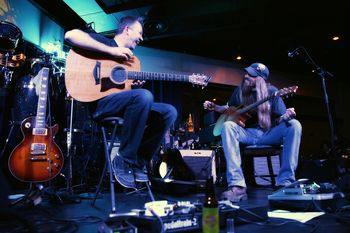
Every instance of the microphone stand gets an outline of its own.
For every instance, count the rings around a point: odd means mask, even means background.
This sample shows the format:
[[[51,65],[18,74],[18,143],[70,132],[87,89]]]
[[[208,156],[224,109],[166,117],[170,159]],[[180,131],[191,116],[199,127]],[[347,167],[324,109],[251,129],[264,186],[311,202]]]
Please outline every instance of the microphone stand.
[[[300,49],[301,49],[305,52],[306,56],[301,56],[305,62],[306,63],[312,66],[313,70],[318,74],[322,81],[323,92],[326,106],[330,129],[331,137],[331,153],[334,157],[335,155],[335,132],[332,114],[331,113],[329,104],[329,100],[327,92],[326,84],[325,79],[328,78],[334,77],[335,76],[331,73],[322,68],[315,63],[304,47],[300,47]],[[300,52],[295,54],[300,55]]]
[[[65,174],[60,174],[65,178],[66,182],[66,191],[62,193],[61,193],[63,198],[60,198],[61,203],[80,203],[80,200],[81,201],[79,196],[74,194],[73,187],[73,177],[72,158],[74,153],[72,153],[72,142],[74,129],[73,128],[73,120],[74,104],[74,100],[71,96],[66,97],[70,100],[70,111],[69,128],[65,130],[67,130],[66,140],[67,146],[67,156],[66,154],[68,166],[67,167],[67,173]]]

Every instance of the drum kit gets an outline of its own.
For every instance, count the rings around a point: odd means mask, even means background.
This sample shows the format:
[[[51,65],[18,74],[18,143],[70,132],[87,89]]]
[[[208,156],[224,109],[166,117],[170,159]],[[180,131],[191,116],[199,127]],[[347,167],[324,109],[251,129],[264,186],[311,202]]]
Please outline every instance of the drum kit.
[[[29,58],[24,54],[18,53],[19,50],[25,50],[22,47],[22,32],[15,24],[5,21],[0,21],[0,89],[5,90],[11,98],[12,107],[11,110],[11,122],[8,135],[0,155],[0,159],[5,152],[9,138],[13,138],[13,130],[15,125],[20,125],[23,120],[28,117],[33,116],[37,113],[38,95],[38,88],[40,85],[40,71],[44,66],[49,68],[48,102],[52,101],[55,103],[52,109],[52,113],[55,123],[58,122],[63,133],[67,133],[67,146],[66,150],[69,164],[68,171],[69,174],[61,175],[67,179],[67,190],[72,193],[72,188],[71,181],[72,177],[71,170],[71,161],[72,132],[76,132],[79,130],[74,128],[73,122],[73,111],[76,113],[79,109],[75,103],[77,110],[73,109],[74,104],[73,99],[69,95],[65,88],[64,81],[64,75],[65,59],[57,58],[55,54],[50,54],[43,52],[38,48],[26,47],[25,51],[34,49],[35,53],[34,58]],[[70,116],[62,115],[68,112],[71,112]],[[63,127],[67,122],[67,128]],[[27,46],[25,42],[23,45]]]
[[[12,68],[20,67],[24,62],[25,58],[24,54],[14,54],[15,51],[20,40],[22,40],[22,33],[19,28],[15,25],[9,22],[4,21],[0,21],[0,61],[1,73],[5,79],[4,82],[5,86],[9,85],[12,79],[13,72]]]
[[[44,67],[50,67],[50,82],[51,86],[50,93],[51,97],[57,98],[64,90],[64,80],[62,77],[64,74],[64,60],[55,58],[53,54],[48,54],[40,51],[34,58],[27,58],[25,54],[16,52],[19,50],[25,50],[18,48],[22,41],[22,32],[15,24],[5,21],[0,21],[0,87],[9,90],[12,95],[14,108],[16,112],[13,116],[17,119],[12,119],[15,121],[20,121],[29,116],[35,114],[36,110],[36,105],[38,98],[36,85],[38,81],[36,78],[39,71]],[[34,48],[37,52],[38,48]]]

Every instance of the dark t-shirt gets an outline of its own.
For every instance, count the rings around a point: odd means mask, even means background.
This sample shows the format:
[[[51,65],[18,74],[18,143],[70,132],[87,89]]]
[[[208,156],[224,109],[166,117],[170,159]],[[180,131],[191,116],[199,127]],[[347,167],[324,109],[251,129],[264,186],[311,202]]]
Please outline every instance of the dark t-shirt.
[[[109,46],[114,47],[118,47],[118,46],[114,39],[106,37],[100,34],[96,33],[89,33],[89,36],[96,40],[97,41],[98,41]]]
[[[280,96],[276,96],[269,100],[271,108],[271,124],[272,126],[276,125],[277,120],[280,116],[286,112],[286,108],[285,104],[283,100]],[[241,94],[240,96],[241,90],[240,86],[239,86],[237,87],[236,87],[230,98],[228,102],[228,106],[233,106],[238,107],[242,105]],[[251,112],[252,117],[245,122],[247,128],[258,127],[259,127],[257,114],[256,109],[254,109],[256,110]],[[268,85],[268,94],[269,96],[274,94],[274,93],[279,90],[274,86],[272,85]]]
[[[88,33],[90,37],[91,37],[97,41],[98,41],[106,45],[113,47],[118,47],[118,46],[115,40],[104,36],[100,34],[96,33]],[[93,117],[94,119],[94,112],[96,111],[97,105],[97,104],[99,100],[95,100],[97,101],[89,102],[88,108],[89,106],[89,110]]]

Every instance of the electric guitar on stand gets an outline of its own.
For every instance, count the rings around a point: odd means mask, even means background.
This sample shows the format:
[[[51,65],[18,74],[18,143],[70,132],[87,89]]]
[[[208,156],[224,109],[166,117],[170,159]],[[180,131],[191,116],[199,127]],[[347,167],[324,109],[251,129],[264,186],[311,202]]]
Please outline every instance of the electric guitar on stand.
[[[68,93],[75,99],[82,102],[92,102],[113,93],[118,93],[126,90],[130,90],[133,80],[149,80],[168,81],[189,82],[196,86],[200,86],[204,88],[212,77],[196,74],[191,75],[150,72],[140,72],[140,62],[135,56],[130,60],[126,61],[118,58],[106,58],[90,51],[85,51],[77,49],[71,49],[67,55],[65,71],[65,83]]]
[[[43,67],[38,74],[41,79],[40,84],[38,100],[37,113],[35,117],[29,117],[23,120],[21,124],[21,130],[24,137],[21,143],[17,145],[10,155],[8,163],[9,169],[14,177],[21,181],[30,182],[42,182],[50,180],[59,174],[63,166],[64,160],[62,152],[54,140],[54,137],[59,129],[57,124],[49,128],[46,124],[46,111],[48,88],[49,68]]]

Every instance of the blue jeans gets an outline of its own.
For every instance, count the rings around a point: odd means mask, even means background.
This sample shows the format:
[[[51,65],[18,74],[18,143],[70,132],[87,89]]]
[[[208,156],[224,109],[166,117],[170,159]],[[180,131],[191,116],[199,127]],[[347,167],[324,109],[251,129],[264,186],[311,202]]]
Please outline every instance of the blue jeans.
[[[241,157],[239,144],[241,143],[245,145],[279,145],[283,144],[283,150],[281,156],[281,167],[276,180],[276,185],[287,185],[295,181],[295,171],[297,166],[302,129],[301,124],[295,118],[287,122],[283,122],[266,131],[258,128],[243,128],[234,122],[228,121],[224,123],[221,133],[222,142],[226,161],[226,169],[227,182],[229,187],[234,185],[246,187],[246,184],[241,166]]]
[[[151,92],[145,89],[135,89],[109,95],[98,101],[96,109],[93,115],[94,118],[101,118],[111,116],[118,116],[124,118],[124,124],[122,129],[121,144],[119,150],[119,154],[127,161],[133,164],[143,165],[150,160],[157,151],[166,132],[174,122],[177,116],[177,111],[172,105],[163,103],[157,103],[153,102],[153,96]]]

